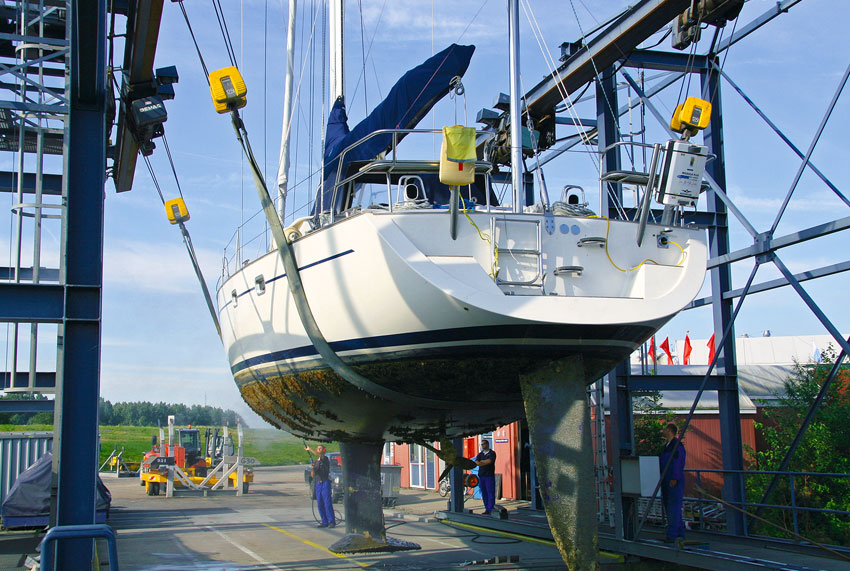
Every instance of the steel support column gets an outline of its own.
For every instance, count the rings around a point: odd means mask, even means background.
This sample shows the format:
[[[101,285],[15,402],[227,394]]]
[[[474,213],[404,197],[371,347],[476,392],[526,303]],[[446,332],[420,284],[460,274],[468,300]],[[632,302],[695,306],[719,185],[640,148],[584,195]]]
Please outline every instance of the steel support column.
[[[104,193],[106,153],[106,0],[75,0],[70,3],[70,23],[71,55],[69,80],[70,94],[70,113],[66,129],[65,171],[68,195],[66,236],[66,273],[64,341],[60,362],[64,374],[57,396],[56,447],[59,451],[58,474],[57,518],[58,526],[95,524],[95,483],[97,464],[97,443],[100,354],[100,299],[102,280]],[[92,559],[92,539],[65,540],[57,546],[57,569],[71,569],[88,566]],[[81,303],[79,293],[83,293],[86,311],[72,312],[67,310]],[[91,311],[91,291],[96,292],[96,311]]]
[[[606,69],[601,72],[596,81],[596,97],[598,136],[598,148],[601,154],[601,175],[611,171],[620,170],[621,164],[619,147],[604,150],[619,141],[618,115],[615,111],[618,107],[616,79],[616,74],[613,69]],[[616,213],[617,209],[622,207],[622,184],[607,182],[603,188],[604,195],[600,197],[601,203],[601,215],[612,218],[612,212]]]
[[[621,459],[633,455],[633,425],[632,404],[630,390],[630,364],[628,359],[619,365],[609,376],[609,406],[614,449],[613,460],[613,483],[615,507],[615,534],[618,539],[632,540],[635,535],[636,499],[622,494],[622,482]]]
[[[710,275],[715,338],[722,339],[727,326],[733,327],[722,346],[717,348],[720,355],[717,364],[717,374],[726,377],[725,387],[718,391],[718,397],[721,437],[722,463],[724,470],[739,471],[744,468],[735,346],[734,324],[731,324],[732,314],[732,301],[723,295],[732,289],[731,268],[728,264],[711,268]],[[720,79],[718,73],[701,73],[702,92],[708,94],[712,101],[712,113],[710,125],[703,133],[705,143],[717,158],[707,164],[706,170],[720,188],[726,188]],[[727,254],[730,250],[729,230],[727,225],[720,224],[709,229],[709,240],[710,256],[713,258]],[[738,505],[744,501],[744,489],[742,477],[729,477],[725,479],[722,494],[725,501]],[[736,511],[727,511],[727,529],[733,535],[744,535],[746,531],[742,514]],[[722,214],[726,214],[726,205],[713,188],[707,192],[709,210]]]

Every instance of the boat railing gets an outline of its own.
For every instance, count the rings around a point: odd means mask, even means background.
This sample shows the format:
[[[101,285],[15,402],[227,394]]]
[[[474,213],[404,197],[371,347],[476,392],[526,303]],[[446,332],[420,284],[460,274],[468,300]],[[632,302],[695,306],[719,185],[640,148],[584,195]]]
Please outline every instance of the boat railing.
[[[439,167],[439,160],[403,160],[398,158],[398,151],[399,137],[409,135],[433,135],[442,134],[442,130],[432,129],[381,129],[373,132],[353,143],[341,151],[334,160],[337,160],[337,171],[331,199],[329,224],[335,223],[337,214],[332,206],[336,204],[338,192],[348,184],[370,172],[379,171],[412,174],[419,172],[437,171]],[[378,136],[392,134],[391,152],[390,158],[372,161],[357,172],[342,179],[346,155],[364,143]],[[492,169],[492,164],[486,161],[476,161],[476,172],[481,172],[488,176]],[[389,212],[393,210],[392,190],[388,175],[387,180],[387,201]],[[490,138],[496,134],[491,131],[477,131],[475,136],[482,135]],[[488,211],[491,205],[489,191],[485,188],[486,204]],[[320,211],[325,210],[325,205],[320,203]],[[320,194],[320,200],[324,200],[323,190]]]

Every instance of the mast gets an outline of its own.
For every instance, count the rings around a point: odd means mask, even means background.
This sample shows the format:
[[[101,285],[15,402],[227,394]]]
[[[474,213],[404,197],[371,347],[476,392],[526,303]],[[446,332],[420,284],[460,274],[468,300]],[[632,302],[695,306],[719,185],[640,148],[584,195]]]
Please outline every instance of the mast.
[[[329,10],[330,14],[329,29],[331,47],[330,51],[329,72],[331,85],[330,88],[331,104],[342,96],[343,100],[345,94],[344,83],[344,0],[329,0]]]
[[[289,0],[289,15],[287,37],[287,66],[284,90],[284,103],[282,125],[282,135],[278,177],[278,211],[281,221],[285,221],[285,201],[287,192],[289,163],[289,145],[291,129],[292,87],[293,83],[296,16],[296,0]]]
[[[519,0],[511,0],[509,8],[509,37],[510,100],[511,166],[513,202],[513,212],[522,212],[523,178],[521,116],[521,109],[520,102],[521,98],[519,68]]]

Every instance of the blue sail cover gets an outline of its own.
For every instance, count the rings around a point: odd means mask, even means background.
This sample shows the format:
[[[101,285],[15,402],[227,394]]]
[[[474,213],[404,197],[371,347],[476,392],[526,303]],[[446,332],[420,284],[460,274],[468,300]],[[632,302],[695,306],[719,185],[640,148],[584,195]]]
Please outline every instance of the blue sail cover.
[[[347,147],[371,133],[383,129],[413,129],[440,99],[449,92],[451,79],[464,74],[468,67],[475,47],[453,44],[431,57],[421,64],[405,73],[392,88],[386,98],[364,119],[352,129],[348,128],[346,111],[344,101],[338,99],[334,104],[330,113],[326,133],[324,159],[324,195],[315,203],[314,213],[319,210],[330,211],[334,186],[339,168],[338,155]],[[350,162],[373,159],[381,153],[390,149],[392,142],[392,134],[384,134],[374,137],[346,154],[343,160],[343,177]],[[341,191],[336,198],[333,208],[338,212],[345,201]]]

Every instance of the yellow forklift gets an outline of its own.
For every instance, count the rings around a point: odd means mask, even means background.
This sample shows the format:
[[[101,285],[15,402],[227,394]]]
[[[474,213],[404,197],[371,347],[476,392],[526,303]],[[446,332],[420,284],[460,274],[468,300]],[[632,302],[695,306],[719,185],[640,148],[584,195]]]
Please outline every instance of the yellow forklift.
[[[237,426],[238,446],[234,446],[232,437],[227,427],[220,430],[207,429],[205,435],[205,448],[200,447],[200,429],[190,427],[176,429],[176,444],[175,439],[174,416],[168,416],[168,442],[164,443],[164,434],[161,428],[158,443],[156,435],[152,439],[152,449],[144,455],[139,473],[141,485],[145,487],[147,495],[156,496],[163,490],[170,498],[175,487],[204,492],[229,489],[236,490],[236,495],[247,493],[254,476],[252,468],[260,463],[254,458],[247,458],[242,455],[243,432],[241,425]]]

